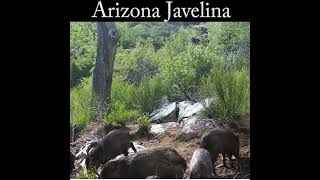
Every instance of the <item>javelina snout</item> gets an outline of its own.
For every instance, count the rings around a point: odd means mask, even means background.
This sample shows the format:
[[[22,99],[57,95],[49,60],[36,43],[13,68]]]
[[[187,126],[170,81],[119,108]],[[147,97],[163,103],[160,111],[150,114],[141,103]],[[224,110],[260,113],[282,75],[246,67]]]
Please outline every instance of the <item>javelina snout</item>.
[[[172,148],[154,148],[152,149],[146,149],[139,152],[131,156],[113,159],[104,164],[100,176],[103,178],[137,178],[142,179],[151,176],[155,175],[161,178],[178,178],[182,179],[184,172],[186,168],[186,161]]]
[[[212,178],[213,168],[211,158],[211,156],[208,150],[201,148],[195,150],[190,161],[190,179],[208,179]]]
[[[207,149],[210,153],[212,161],[213,169],[213,173],[216,174],[214,164],[217,159],[219,154],[221,153],[223,157],[223,163],[227,168],[226,163],[225,157],[227,154],[230,161],[233,154],[235,156],[237,161],[238,161],[238,171],[239,169],[239,147],[240,149],[239,137],[234,134],[229,130],[228,129],[224,129],[216,128],[206,133],[201,137],[200,144],[200,148],[202,148]]]
[[[136,150],[132,142],[130,141],[131,139],[130,135],[128,131],[117,130],[113,130],[105,136],[104,137],[101,141],[95,142],[90,145],[87,150],[86,165],[89,169],[92,167],[98,168],[101,165],[118,155],[123,154],[126,156],[128,155],[128,149],[131,147],[136,153]]]

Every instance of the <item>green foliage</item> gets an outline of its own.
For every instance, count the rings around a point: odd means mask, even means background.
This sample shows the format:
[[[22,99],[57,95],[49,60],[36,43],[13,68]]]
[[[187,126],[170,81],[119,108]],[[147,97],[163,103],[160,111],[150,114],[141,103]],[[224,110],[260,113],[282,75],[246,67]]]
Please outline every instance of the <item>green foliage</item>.
[[[123,81],[114,81],[112,85],[111,98],[112,102],[120,102],[125,105],[126,108],[132,109],[135,107],[135,103],[134,99],[136,88],[135,86]]]
[[[115,77],[127,81],[131,84],[135,84],[137,85],[141,83],[145,79],[149,78],[153,76],[157,73],[158,69],[158,64],[155,57],[155,51],[151,41],[149,40],[142,40],[137,42],[136,48],[133,48],[131,52],[121,49],[118,52],[115,63],[114,69],[115,73]]]
[[[94,67],[94,65],[96,54],[96,35],[97,37],[96,28],[96,24],[89,22],[70,22],[70,57],[71,79],[71,87],[74,87],[80,83],[82,78],[91,76],[90,70]]]
[[[160,105],[163,96],[168,96],[170,101],[178,101],[190,99],[195,100],[211,97],[215,97],[217,104],[214,113],[209,107],[204,111],[207,116],[225,117],[241,115],[249,112],[250,84],[249,78],[250,68],[250,24],[246,22],[214,22],[206,23],[208,30],[208,39],[196,28],[189,28],[189,25],[199,24],[191,22],[187,23],[177,22],[166,23],[152,22],[116,22],[117,27],[121,33],[114,66],[111,103],[103,114],[104,121],[108,124],[124,124],[129,121],[136,120],[143,128],[149,124],[147,116],[142,114],[149,113]],[[85,127],[93,115],[91,88],[92,84],[90,79],[94,65],[96,53],[96,23],[71,23],[70,47],[71,51],[71,97],[72,115],[76,127]],[[193,36],[201,37],[200,43],[195,45],[190,41]]]
[[[149,79],[142,82],[140,86],[138,86],[135,92],[134,101],[136,103],[135,106],[142,112],[150,112],[159,105],[162,98],[166,93],[166,88],[165,84],[161,81],[160,77],[156,77]]]
[[[161,67],[160,71],[162,78],[170,87],[170,94],[169,98],[174,101],[179,100],[190,99],[195,100],[197,95],[198,87],[201,77],[205,76],[209,73],[212,66],[212,61],[216,60],[216,54],[208,48],[202,44],[198,45],[191,45],[191,37],[197,34],[193,29],[181,29],[171,40],[167,42],[164,48],[159,51],[159,57],[164,57],[161,62]]]
[[[137,135],[141,137],[142,136],[146,136],[150,133],[148,132],[151,124],[150,118],[149,118],[148,114],[144,114],[139,118],[138,117],[137,122],[139,126],[139,131],[138,129]]]
[[[140,118],[137,119],[137,122],[140,128],[146,130],[148,130],[150,126],[151,122],[149,116],[147,114],[143,114]]]
[[[121,36],[119,40],[119,46],[123,48],[124,49],[129,49],[134,48],[139,38],[140,38],[143,36],[145,29],[145,27],[141,24],[131,27],[130,28],[128,22],[122,22],[120,23],[116,23],[116,25],[119,30],[121,34]]]
[[[76,178],[77,179],[96,179],[96,174],[92,171],[88,170],[86,171],[83,169],[82,168]]]
[[[234,117],[248,113],[249,113],[250,93],[250,85],[248,67],[243,67],[240,71],[234,67],[223,66],[226,64],[220,63],[222,64],[216,63],[215,67],[207,79],[204,79],[200,87],[201,91],[202,97],[216,97],[216,109],[214,113],[216,117]],[[209,111],[211,110],[206,110],[206,114],[213,113]]]
[[[119,101],[115,101],[109,105],[107,110],[104,116],[104,122],[108,125],[115,124],[119,124],[124,125],[129,121],[130,121],[134,120],[140,116],[140,115],[139,111],[132,110],[128,110],[128,109],[125,105],[125,104]]]
[[[93,101],[92,94],[92,79],[90,76],[89,78],[83,79],[79,86],[78,86],[71,90],[71,112],[72,116],[73,124],[76,129],[83,129],[89,122],[94,114],[93,106],[92,105]]]
[[[212,50],[217,52],[222,55],[225,60],[228,64],[232,64],[239,68],[243,66],[249,66],[250,54],[250,23],[246,22],[214,22],[208,23],[208,27],[209,37],[210,42],[208,45]]]

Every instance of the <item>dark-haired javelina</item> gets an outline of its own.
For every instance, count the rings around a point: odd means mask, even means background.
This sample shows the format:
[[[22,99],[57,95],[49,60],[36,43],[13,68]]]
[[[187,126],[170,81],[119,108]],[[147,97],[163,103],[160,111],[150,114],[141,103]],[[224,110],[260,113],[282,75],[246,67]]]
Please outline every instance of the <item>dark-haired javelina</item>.
[[[212,178],[213,168],[211,158],[211,156],[208,150],[201,148],[195,150],[190,161],[190,179],[208,179]]]
[[[100,139],[101,139],[106,135],[113,130],[116,130],[129,131],[130,129],[124,125],[106,125],[102,126],[99,128],[98,129],[94,134],[96,136]]]
[[[95,142],[90,145],[87,150],[86,165],[88,169],[91,169],[92,167],[97,168],[101,165],[102,165],[109,160],[117,156],[117,155],[124,154],[126,157],[128,154],[128,148],[132,148],[135,153],[137,151],[136,150],[133,144],[130,139],[131,139],[130,135],[128,131],[117,130],[113,130],[109,133],[100,141]]]
[[[72,152],[70,149],[70,172],[71,174],[74,168],[74,165],[76,157]]]
[[[200,148],[202,148],[207,149],[210,153],[212,161],[213,169],[213,173],[216,174],[215,168],[214,164],[217,159],[219,154],[221,153],[223,157],[223,163],[227,168],[225,158],[226,154],[227,154],[230,161],[233,154],[235,156],[238,163],[238,170],[240,169],[239,162],[239,150],[240,146],[239,137],[234,134],[229,130],[228,129],[224,129],[216,128],[206,133],[201,137],[200,144]]]
[[[100,174],[101,178],[125,178],[123,179],[131,178],[135,178],[142,179],[151,176],[155,175],[161,178],[177,178],[182,179],[184,172],[186,168],[186,161],[178,153],[175,149],[171,148],[154,148],[152,149],[147,149],[140,151],[132,156],[116,158],[109,161],[105,163]]]

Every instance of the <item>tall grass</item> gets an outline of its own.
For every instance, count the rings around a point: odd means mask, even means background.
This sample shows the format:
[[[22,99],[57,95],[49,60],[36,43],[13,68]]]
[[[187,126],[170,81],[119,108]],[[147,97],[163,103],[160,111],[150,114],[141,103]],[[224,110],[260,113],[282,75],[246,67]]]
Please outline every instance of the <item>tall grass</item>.
[[[160,104],[162,98],[166,93],[166,88],[164,82],[163,84],[161,80],[159,77],[155,77],[142,82],[137,88],[135,92],[134,100],[135,102],[135,106],[142,112],[150,113],[150,112]]]
[[[212,96],[216,98],[216,106],[213,112],[206,110],[207,113],[213,113],[217,117],[221,118],[228,117],[234,117],[248,113],[249,113],[250,84],[249,77],[249,70],[245,65],[242,69],[238,70],[232,67],[226,67],[218,63],[211,73],[208,78],[203,80],[200,89],[202,97],[212,97]]]
[[[107,111],[105,111],[104,118],[104,122],[109,125],[114,124],[118,124],[125,125],[128,121],[132,121],[138,118],[140,115],[139,111],[135,110],[131,110],[127,108],[123,102],[117,101],[115,101],[109,105]]]
[[[90,121],[90,120],[94,113],[92,105],[92,79],[90,76],[89,78],[83,79],[79,86],[75,87],[71,92],[71,111],[73,122],[74,127],[77,129],[82,129],[87,126]]]

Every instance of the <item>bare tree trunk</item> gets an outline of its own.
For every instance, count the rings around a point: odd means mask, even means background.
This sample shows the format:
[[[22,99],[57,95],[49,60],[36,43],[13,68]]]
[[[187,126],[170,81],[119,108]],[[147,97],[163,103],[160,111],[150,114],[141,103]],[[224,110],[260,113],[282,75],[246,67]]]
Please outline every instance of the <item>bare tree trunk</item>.
[[[97,110],[100,111],[104,109],[110,101],[111,90],[112,82],[113,68],[116,54],[117,42],[120,36],[119,32],[116,28],[114,22],[98,22],[97,25],[98,44],[97,47],[97,54],[95,67],[93,75],[93,94],[97,99]]]

